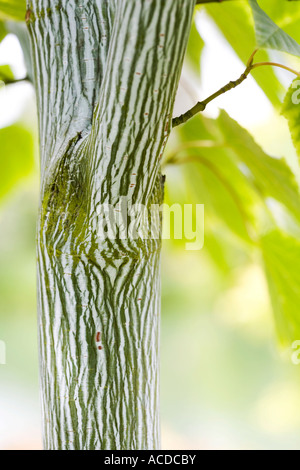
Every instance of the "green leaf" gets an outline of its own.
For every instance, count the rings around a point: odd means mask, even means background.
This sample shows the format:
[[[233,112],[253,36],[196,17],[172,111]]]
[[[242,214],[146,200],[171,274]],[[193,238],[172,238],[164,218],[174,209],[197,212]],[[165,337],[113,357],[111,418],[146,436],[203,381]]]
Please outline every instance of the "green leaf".
[[[204,7],[232,48],[236,53],[242,62],[246,64],[252,51],[257,47],[253,23],[251,8],[247,2],[234,2],[229,1],[222,4],[222,14],[220,14],[220,5],[214,4]],[[281,97],[283,88],[273,69],[269,67],[254,70],[253,77],[274,106],[279,107],[281,104]],[[260,50],[257,56],[261,62],[269,61],[269,56],[266,50]]]
[[[298,221],[297,231],[300,225],[300,196],[294,176],[284,159],[276,159],[266,154],[247,131],[222,111],[217,120],[209,119],[202,115],[197,116],[178,129],[169,149],[172,158],[176,154],[178,162],[185,163],[184,174],[186,182],[186,200],[205,204],[205,240],[204,253],[208,254],[216,266],[225,273],[230,271],[230,267],[246,263],[257,248],[261,250],[274,309],[277,327],[282,340],[293,339],[300,339],[300,316],[299,312],[300,298],[300,242],[293,236],[285,234],[276,226],[276,221],[270,217],[269,198],[277,200],[286,214],[292,213]],[[243,243],[235,243],[239,240],[249,242],[246,251]],[[179,184],[174,190],[173,203]],[[295,233],[293,226],[290,233]]]
[[[186,165],[171,165],[166,168],[167,179],[165,195],[165,201],[170,207],[174,204],[178,204],[182,207],[186,204],[205,204],[205,238],[204,247],[201,253],[208,256],[218,270],[224,274],[231,272],[233,266],[243,264],[249,256],[249,250],[245,251],[245,242],[249,242],[249,237],[244,224],[244,220],[235,204],[235,196],[232,200],[232,190],[228,190],[227,182],[223,185],[224,178],[230,181],[230,167],[226,176],[222,174],[221,179],[202,164],[201,160],[184,162],[184,154],[180,161]],[[237,197],[242,195],[245,211],[247,208],[246,195],[241,193],[240,188],[236,188]],[[173,244],[183,249],[187,240],[173,240]],[[218,152],[211,149],[210,161],[213,161]],[[210,184],[214,184],[213,193]],[[193,223],[196,227],[196,218]]]
[[[0,42],[2,41],[7,34],[7,33],[4,22],[2,21],[0,21]]]
[[[300,339],[300,314],[299,310],[300,300],[300,241],[286,235],[278,231],[273,231],[262,238],[261,245],[271,298],[279,335],[283,342],[298,340]]]
[[[7,20],[7,19],[11,19],[19,21],[23,21],[25,20],[26,10],[26,0],[0,0],[0,18]]]
[[[279,2],[272,0],[260,0],[260,6],[276,24],[292,37],[300,44],[300,31],[299,27],[300,13],[300,1],[296,2],[286,1]]]
[[[279,27],[259,6],[256,0],[249,0],[253,13],[255,24],[257,43],[259,47],[268,48],[280,51],[289,53],[293,55],[300,56],[300,45],[290,36]]]
[[[0,81],[4,81],[5,82],[14,80],[14,75],[10,66],[8,65],[0,65]]]
[[[300,163],[300,89],[299,91],[300,84],[300,80],[296,79],[291,86],[288,91],[285,98],[282,110],[282,114],[285,116],[288,121],[289,127],[294,145],[298,155]]]
[[[220,231],[224,239],[224,233],[229,232],[244,241],[251,242],[251,233],[255,230],[254,225],[255,223],[253,209],[258,199],[255,191],[249,183],[246,176],[241,172],[233,158],[228,143],[224,141],[218,121],[206,118],[202,115],[199,115],[177,130],[181,137],[182,146],[174,149],[169,157],[174,153],[175,161],[185,163],[184,172],[187,187],[194,202],[205,204],[206,220],[206,232],[209,227]],[[212,142],[211,146],[205,146],[205,142]]]
[[[33,139],[30,132],[19,125],[14,125],[6,128],[0,129],[0,146],[1,150],[0,155],[0,200],[7,195],[7,194],[19,182],[30,174],[34,167],[33,150]]]
[[[294,175],[284,159],[273,158],[266,154],[254,140],[252,136],[235,121],[228,116],[227,112],[222,111],[218,119],[219,126],[223,134],[225,140],[230,143],[233,155],[238,165],[242,164],[242,171],[246,173],[248,180],[258,192],[263,199],[273,198],[279,202],[300,222],[300,198],[298,186]]]
[[[254,140],[251,135],[225,113],[222,112],[217,120],[210,119],[201,114],[196,116],[185,124],[177,129],[168,146],[167,161],[184,164],[182,171],[184,176],[187,196],[181,198],[181,203],[205,204],[205,249],[211,260],[221,268],[245,261],[245,241],[248,245],[247,254],[251,253],[250,246],[254,247],[262,235],[271,228],[282,227],[293,235],[299,231],[300,223],[300,198],[297,184],[294,175],[284,159],[276,159],[266,154]],[[173,183],[174,189],[172,194],[172,183],[169,189],[169,197],[173,203],[177,201],[179,185],[177,180]],[[222,262],[218,263],[215,255],[216,241]]]
[[[220,115],[216,121],[206,118],[202,115],[198,115],[183,126],[178,130],[182,143],[182,147],[175,147],[172,151],[177,157],[178,162],[191,162],[199,158],[199,165],[202,160],[202,167],[206,164],[204,158],[209,160],[209,164],[216,168],[215,172],[220,180],[226,179],[227,193],[229,192],[236,205],[242,205],[244,215],[247,214],[246,226],[250,224],[252,228],[259,231],[255,220],[257,220],[256,207],[259,200],[264,211],[269,213],[269,200],[273,199],[279,202],[287,212],[300,222],[300,200],[299,189],[294,175],[284,159],[274,158],[266,154],[249,133],[228,115],[225,111],[221,111]],[[202,182],[207,192],[206,199],[218,197],[210,193],[219,190],[220,183],[217,185],[215,180],[215,184],[209,187],[209,183]],[[207,148],[203,147],[202,142],[207,141],[215,142],[216,147]],[[217,211],[216,205],[213,209],[218,217],[231,217],[225,212]],[[232,227],[237,221],[230,223],[227,218],[227,224]],[[202,190],[200,183],[196,178],[195,183]],[[196,176],[198,170],[194,169]],[[194,142],[197,135],[198,140]]]
[[[247,227],[250,217],[244,205],[241,196],[229,179],[228,176],[218,164],[218,162],[214,162],[212,158],[208,158],[199,155],[195,157],[192,165],[187,165],[185,170],[187,179],[190,183],[193,190],[198,201],[204,204],[207,209],[207,214],[213,222],[221,222],[235,234],[241,238],[249,241],[249,236],[247,232]]]

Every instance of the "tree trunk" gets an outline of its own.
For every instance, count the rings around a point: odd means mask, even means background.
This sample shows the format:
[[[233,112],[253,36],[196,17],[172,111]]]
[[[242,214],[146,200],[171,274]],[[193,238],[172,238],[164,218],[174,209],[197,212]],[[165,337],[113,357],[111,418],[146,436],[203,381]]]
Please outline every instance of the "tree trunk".
[[[101,209],[107,203],[118,213],[121,199],[131,204],[142,204],[149,209],[152,204],[161,204],[163,197],[163,182],[160,169],[160,161],[171,127],[172,111],[188,37],[195,0],[61,0],[56,4],[51,0],[33,0],[28,4],[27,21],[30,32],[38,106],[41,155],[41,197],[37,239],[40,359],[44,437],[45,449],[157,449],[160,444],[159,397],[160,252],[162,238],[123,237],[119,229],[116,237],[102,235],[109,227]],[[128,223],[140,226],[142,212],[134,215],[129,212]],[[161,220],[156,218],[156,232],[160,232]]]

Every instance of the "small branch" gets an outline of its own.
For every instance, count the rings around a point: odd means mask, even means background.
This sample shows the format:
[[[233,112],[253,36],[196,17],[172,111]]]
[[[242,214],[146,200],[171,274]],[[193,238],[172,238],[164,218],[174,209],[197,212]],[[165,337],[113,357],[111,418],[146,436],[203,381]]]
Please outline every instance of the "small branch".
[[[257,47],[253,52],[249,58],[248,62],[247,63],[247,67],[251,67],[253,63],[254,59],[254,58],[256,54],[259,50]]]
[[[175,127],[179,125],[183,124],[200,112],[204,111],[208,103],[212,101],[223,94],[235,88],[247,79],[247,78],[252,71],[253,70],[259,67],[266,66],[272,66],[281,68],[290,72],[300,77],[300,73],[289,67],[278,63],[272,62],[264,62],[253,64],[254,57],[258,50],[257,48],[251,55],[248,61],[247,66],[243,74],[235,81],[231,81],[226,85],[203,101],[199,102],[192,108],[185,113],[180,116],[173,119],[172,123],[172,127]]]
[[[199,4],[217,3],[223,3],[225,1],[230,1],[228,0],[197,0],[196,3],[196,5]]]
[[[231,81],[226,85],[216,92],[203,101],[198,103],[192,108],[188,111],[180,116],[173,119],[172,123],[172,127],[175,127],[179,125],[183,124],[200,112],[204,111],[208,103],[212,101],[223,94],[233,89],[239,85],[245,80],[246,80],[251,71],[251,66],[249,66],[241,76],[235,81]]]
[[[0,85],[2,82],[5,86],[10,85],[16,84],[24,82],[30,82],[29,77],[25,77],[21,79],[10,79],[3,77],[0,76]]]

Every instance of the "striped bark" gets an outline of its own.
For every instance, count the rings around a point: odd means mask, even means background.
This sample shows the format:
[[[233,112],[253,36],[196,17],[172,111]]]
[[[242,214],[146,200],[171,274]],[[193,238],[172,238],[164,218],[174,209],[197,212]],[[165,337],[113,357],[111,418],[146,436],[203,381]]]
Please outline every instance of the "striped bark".
[[[28,3],[27,22],[30,33],[38,107],[41,156],[41,195],[37,239],[40,360],[44,438],[45,449],[156,449],[160,446],[159,400],[160,251],[161,237],[151,239],[98,236],[108,227],[100,210],[103,204],[111,204],[117,212],[120,199],[148,207],[163,202],[163,193],[160,160],[170,132],[172,112],[193,12],[195,0],[59,0],[33,0]],[[161,220],[156,218],[157,229],[160,234]],[[128,217],[129,225],[135,217],[131,213]]]

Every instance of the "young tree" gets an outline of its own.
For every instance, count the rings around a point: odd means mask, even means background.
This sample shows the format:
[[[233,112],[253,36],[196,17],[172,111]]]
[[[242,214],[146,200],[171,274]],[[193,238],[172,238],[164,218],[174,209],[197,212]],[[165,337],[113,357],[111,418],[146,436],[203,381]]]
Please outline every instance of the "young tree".
[[[153,215],[149,207],[163,203],[164,181],[161,171],[161,161],[171,129],[203,111],[211,100],[241,84],[253,70],[266,65],[289,67],[267,62],[254,63],[256,51],[249,58],[246,69],[239,79],[230,83],[180,117],[173,119],[173,107],[196,4],[213,3],[213,0],[79,0],[28,0],[26,21],[30,36],[32,69],[38,102],[41,167],[41,194],[37,237],[40,358],[44,435],[44,444],[47,449],[154,449],[160,446],[159,400],[160,249],[161,245],[161,218]],[[277,243],[277,238],[270,238],[268,248],[238,191],[250,194],[249,185],[253,183],[264,206],[269,196],[277,199],[297,218],[299,214],[299,194],[291,173],[283,162],[268,157],[251,139],[247,133],[223,113],[216,122],[216,136],[221,128],[231,147],[222,159],[235,174],[235,187],[207,156],[196,154],[197,161],[218,178],[226,188],[241,217],[243,228],[233,229],[246,242],[261,248],[266,260],[270,258],[269,244]],[[158,236],[150,238],[137,237],[109,236],[110,226],[101,208],[108,207],[115,215],[121,212],[123,199],[136,207],[145,207],[148,221]],[[250,1],[256,23],[258,46],[275,48],[300,55],[300,46],[276,26],[258,6],[255,0]],[[25,3],[21,0],[0,1],[2,16],[22,17]],[[143,211],[129,212],[127,223],[134,232],[142,223]],[[187,145],[186,161],[192,160],[201,145]],[[246,177],[236,169],[242,159],[252,175]],[[212,134],[212,146],[219,152],[220,146]],[[179,157],[173,155],[168,161],[172,163]],[[27,52],[26,39],[22,38],[23,47]],[[264,89],[263,79],[257,80]],[[263,181],[267,171],[269,180]],[[281,183],[288,190],[282,192]],[[257,206],[256,198],[251,207]]]
[[[117,1],[64,0],[56,4],[48,0],[29,2],[26,18],[30,34],[39,112],[42,180],[38,238],[39,315],[42,393],[46,448],[109,449],[154,449],[159,447],[159,347],[160,297],[160,239],[113,239],[100,236],[100,231],[106,228],[100,209],[105,203],[117,209],[121,198],[125,197],[134,204],[161,204],[163,200],[163,181],[160,168],[160,160],[170,132],[173,107],[195,4],[190,0],[158,2],[154,0]]]

